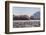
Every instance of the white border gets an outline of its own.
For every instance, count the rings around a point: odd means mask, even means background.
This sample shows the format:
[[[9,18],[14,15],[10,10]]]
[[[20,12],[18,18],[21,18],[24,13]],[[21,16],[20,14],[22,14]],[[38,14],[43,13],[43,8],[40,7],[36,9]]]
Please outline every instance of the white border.
[[[10,17],[9,21],[10,19],[9,26],[9,31],[11,32],[15,32],[26,31],[32,31],[43,30],[43,5],[39,5],[27,4],[20,4],[14,3],[10,3],[9,6],[9,11],[10,15],[9,19]],[[13,28],[13,16],[12,7],[16,7],[14,6],[19,7],[36,7],[41,9],[40,11],[41,13],[40,18],[41,20],[40,19],[41,26],[39,27],[35,27],[23,28]]]

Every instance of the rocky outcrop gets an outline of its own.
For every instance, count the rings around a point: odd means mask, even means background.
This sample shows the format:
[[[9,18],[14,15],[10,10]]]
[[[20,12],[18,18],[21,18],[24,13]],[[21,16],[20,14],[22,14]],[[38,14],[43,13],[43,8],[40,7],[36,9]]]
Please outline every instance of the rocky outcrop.
[[[21,15],[13,17],[13,20],[29,20],[30,19],[29,16],[25,15]]]
[[[40,12],[37,12],[35,13],[31,16],[30,17],[27,15],[15,15],[17,16],[13,15],[13,20],[40,20]]]

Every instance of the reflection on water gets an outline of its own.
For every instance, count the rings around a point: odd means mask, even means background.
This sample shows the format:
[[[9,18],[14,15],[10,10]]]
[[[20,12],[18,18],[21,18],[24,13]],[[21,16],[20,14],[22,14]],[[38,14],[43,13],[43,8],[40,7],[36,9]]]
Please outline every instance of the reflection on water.
[[[19,28],[30,27],[40,27],[40,20],[16,20],[18,21],[13,21],[13,28]]]

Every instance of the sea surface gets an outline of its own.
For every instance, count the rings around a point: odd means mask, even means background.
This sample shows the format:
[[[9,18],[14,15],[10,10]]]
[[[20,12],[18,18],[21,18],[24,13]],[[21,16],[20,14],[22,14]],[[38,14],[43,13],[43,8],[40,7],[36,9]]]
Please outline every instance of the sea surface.
[[[30,27],[40,27],[40,20],[14,20],[13,23],[13,28],[19,28]]]

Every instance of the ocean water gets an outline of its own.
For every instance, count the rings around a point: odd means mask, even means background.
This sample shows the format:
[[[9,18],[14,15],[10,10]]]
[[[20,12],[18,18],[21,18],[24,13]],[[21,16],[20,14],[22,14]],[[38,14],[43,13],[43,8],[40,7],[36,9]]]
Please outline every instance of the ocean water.
[[[13,23],[13,28],[19,28],[30,27],[40,27],[40,20],[14,20]]]

